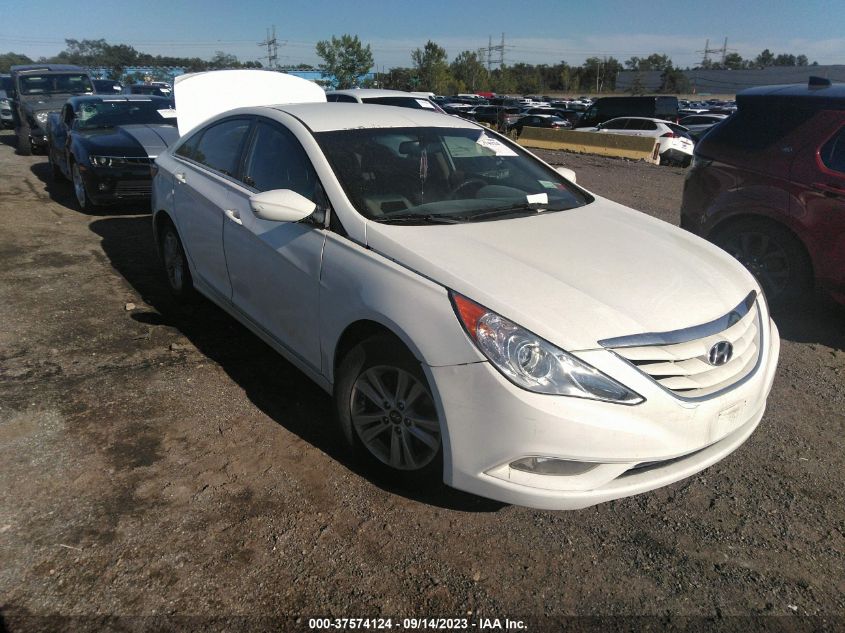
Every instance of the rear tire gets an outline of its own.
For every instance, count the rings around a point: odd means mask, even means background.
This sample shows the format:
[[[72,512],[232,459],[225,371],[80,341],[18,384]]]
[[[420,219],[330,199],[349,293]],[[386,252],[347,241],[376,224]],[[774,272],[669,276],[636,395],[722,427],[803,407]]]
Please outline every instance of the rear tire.
[[[747,217],[719,231],[712,237],[712,241],[737,259],[753,274],[760,284],[772,309],[780,309],[792,302],[802,299],[812,289],[813,283],[811,262],[803,246],[791,232],[776,224]]]
[[[192,279],[186,255],[177,231],[172,222],[168,219],[163,224],[160,230],[160,236],[159,243],[161,260],[163,264],[170,294],[180,302],[187,302],[194,298],[194,291]]]
[[[443,483],[443,453],[441,435],[441,425],[430,387],[418,361],[397,338],[386,335],[381,335],[363,341],[348,352],[338,367],[334,392],[337,417],[342,434],[357,459],[386,478],[415,488],[432,487]]]

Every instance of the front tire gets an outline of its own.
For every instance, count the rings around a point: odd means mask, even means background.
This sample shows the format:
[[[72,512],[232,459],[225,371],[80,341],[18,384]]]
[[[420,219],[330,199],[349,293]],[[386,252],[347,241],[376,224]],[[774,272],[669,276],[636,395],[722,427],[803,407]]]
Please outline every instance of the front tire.
[[[17,154],[24,156],[28,156],[32,155],[32,145],[30,137],[30,130],[28,126],[22,126],[17,129]]]
[[[441,424],[430,388],[419,363],[397,338],[385,335],[367,339],[352,349],[339,365],[335,387],[335,406],[342,433],[357,458],[381,474],[415,487],[432,486],[442,482],[443,466]]]
[[[716,233],[712,241],[740,261],[757,278],[772,309],[780,309],[792,302],[802,299],[812,288],[812,267],[803,245],[785,228],[771,223],[749,218],[737,222]]]
[[[66,178],[60,168],[57,164],[54,159],[54,152],[48,148],[48,162],[49,162],[52,180],[55,182],[60,182],[66,180]]]
[[[93,210],[95,205],[89,198],[85,184],[77,163],[74,159],[71,163],[72,182],[77,203],[81,211],[85,212],[89,212]]]

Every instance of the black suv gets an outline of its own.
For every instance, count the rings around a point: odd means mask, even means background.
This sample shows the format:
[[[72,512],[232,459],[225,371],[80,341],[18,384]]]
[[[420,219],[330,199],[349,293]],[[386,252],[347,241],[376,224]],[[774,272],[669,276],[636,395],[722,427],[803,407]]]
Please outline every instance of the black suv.
[[[678,122],[678,99],[674,96],[631,96],[629,97],[604,97],[597,100],[588,108],[581,119],[576,123],[576,127],[594,127],[602,123],[618,117],[639,117],[654,118]]]
[[[17,137],[18,154],[30,155],[34,149],[45,149],[47,145],[47,122],[49,114],[60,110],[69,97],[76,95],[93,94],[94,90],[92,81],[87,71],[81,67],[70,65],[43,64],[37,65],[11,66],[11,101],[13,121]]]

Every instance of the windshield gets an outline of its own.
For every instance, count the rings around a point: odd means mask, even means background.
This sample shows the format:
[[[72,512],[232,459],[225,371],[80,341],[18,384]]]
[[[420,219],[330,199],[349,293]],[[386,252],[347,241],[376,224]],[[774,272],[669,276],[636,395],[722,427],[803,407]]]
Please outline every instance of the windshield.
[[[167,102],[137,101],[105,101],[86,102],[80,105],[76,111],[77,127],[82,130],[105,128],[130,124],[161,124],[176,125],[175,111],[168,108]]]
[[[85,74],[76,73],[70,74],[49,73],[41,75],[23,75],[19,76],[20,94],[25,95],[72,93],[70,94],[93,92],[93,86],[89,77]]]
[[[349,130],[314,134],[350,200],[361,214],[374,221],[461,222],[567,209],[588,204],[592,198],[512,143],[479,129],[413,127]]]

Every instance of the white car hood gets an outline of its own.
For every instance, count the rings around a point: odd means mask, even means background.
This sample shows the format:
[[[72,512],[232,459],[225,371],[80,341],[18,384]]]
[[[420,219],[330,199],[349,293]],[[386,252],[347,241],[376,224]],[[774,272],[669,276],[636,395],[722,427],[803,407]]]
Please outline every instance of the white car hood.
[[[757,285],[741,265],[717,247],[681,229],[597,196],[594,203],[575,209],[522,218],[452,225],[404,226],[367,222],[367,241],[370,248],[495,311],[564,349],[575,351],[598,348],[598,340],[631,334],[672,331],[708,322],[732,311]]]

